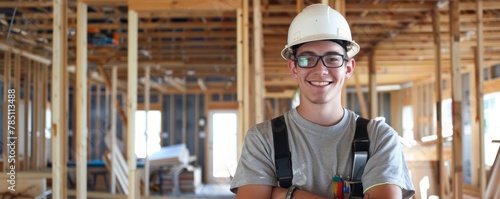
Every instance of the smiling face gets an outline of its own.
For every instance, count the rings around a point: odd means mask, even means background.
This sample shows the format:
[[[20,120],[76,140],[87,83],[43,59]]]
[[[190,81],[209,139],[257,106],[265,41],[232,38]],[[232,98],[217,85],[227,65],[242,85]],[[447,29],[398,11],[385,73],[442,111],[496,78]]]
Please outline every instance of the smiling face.
[[[301,68],[295,65],[295,61],[289,60],[288,62],[288,66],[293,77],[298,81],[300,89],[300,96],[301,104],[306,103],[303,105],[311,104],[324,105],[333,103],[337,105],[341,105],[341,94],[344,83],[351,75],[354,69],[355,65],[354,59],[347,59],[341,67],[335,68],[326,68],[321,60],[317,64],[314,68]],[[337,43],[330,41],[316,41],[312,42],[309,42],[302,45],[297,49],[297,55],[314,55],[319,56],[333,54],[345,55],[344,49]]]

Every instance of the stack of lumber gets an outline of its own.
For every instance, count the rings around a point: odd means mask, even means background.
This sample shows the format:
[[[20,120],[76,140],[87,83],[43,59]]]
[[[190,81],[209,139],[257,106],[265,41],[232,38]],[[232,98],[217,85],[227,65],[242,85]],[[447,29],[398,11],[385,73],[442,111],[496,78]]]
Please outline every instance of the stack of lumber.
[[[200,187],[201,183],[201,170],[199,167],[195,168],[196,167],[189,167],[191,168],[186,168],[182,169],[178,175],[179,187],[179,191],[182,193],[195,193],[198,188]],[[161,192],[164,193],[170,193],[174,192],[175,186],[175,176],[171,175],[164,175],[161,184]]]

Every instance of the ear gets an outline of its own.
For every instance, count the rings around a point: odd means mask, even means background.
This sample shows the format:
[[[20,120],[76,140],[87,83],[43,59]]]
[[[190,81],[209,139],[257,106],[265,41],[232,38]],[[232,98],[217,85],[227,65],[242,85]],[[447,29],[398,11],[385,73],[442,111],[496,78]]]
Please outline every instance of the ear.
[[[291,75],[294,79],[297,79],[297,69],[295,65],[295,62],[292,60],[288,60],[288,67],[290,71]]]
[[[356,64],[354,58],[349,58],[346,62],[346,72],[345,79],[349,79],[354,72],[355,66]]]

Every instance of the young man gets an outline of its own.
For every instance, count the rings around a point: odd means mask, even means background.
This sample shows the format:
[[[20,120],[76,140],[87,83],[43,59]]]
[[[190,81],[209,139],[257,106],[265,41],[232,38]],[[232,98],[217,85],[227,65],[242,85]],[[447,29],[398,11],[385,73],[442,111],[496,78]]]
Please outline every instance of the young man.
[[[345,82],[354,73],[355,61],[352,57],[358,53],[360,48],[352,39],[348,23],[341,14],[326,5],[315,4],[305,8],[291,23],[288,34],[288,43],[280,54],[288,61],[288,67],[293,78],[297,80],[300,90],[300,106],[287,112],[284,116],[288,132],[288,142],[291,158],[293,176],[291,188],[281,188],[277,180],[272,124],[268,121],[253,126],[246,135],[242,152],[236,172],[231,184],[231,191],[236,192],[238,198],[289,198],[298,199],[333,198],[332,178],[336,176],[347,176],[351,175],[353,156],[351,152],[357,117],[355,113],[342,107],[341,100],[342,88]],[[370,142],[368,159],[361,178],[365,198],[375,199],[410,198],[415,192],[411,182],[397,133],[392,128],[382,121],[370,120],[367,127]]]

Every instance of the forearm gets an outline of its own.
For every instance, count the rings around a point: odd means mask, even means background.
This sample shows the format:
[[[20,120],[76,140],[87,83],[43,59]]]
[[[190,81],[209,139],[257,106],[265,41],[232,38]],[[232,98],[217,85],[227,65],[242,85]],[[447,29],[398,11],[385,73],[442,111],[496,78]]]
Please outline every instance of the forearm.
[[[328,199],[328,198],[316,195],[312,193],[298,189],[293,192],[293,196],[292,199]],[[272,193],[272,199],[285,199],[286,195],[287,189],[278,187],[274,187]]]
[[[366,191],[364,195],[365,195],[365,199],[367,198],[372,199],[401,199],[402,197],[402,193],[401,188],[395,185],[387,184],[383,184],[385,185],[379,185],[371,188]]]

